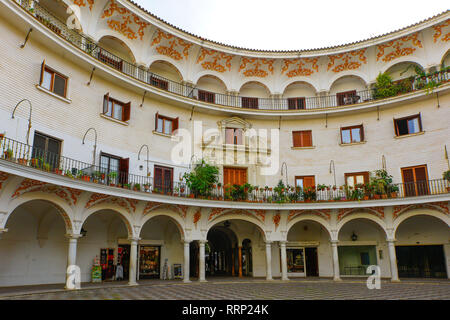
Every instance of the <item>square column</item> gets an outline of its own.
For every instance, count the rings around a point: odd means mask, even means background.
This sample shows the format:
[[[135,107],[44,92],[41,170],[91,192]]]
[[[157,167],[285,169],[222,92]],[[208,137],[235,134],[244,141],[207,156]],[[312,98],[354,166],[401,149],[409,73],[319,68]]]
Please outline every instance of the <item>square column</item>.
[[[273,280],[272,275],[272,257],[271,255],[272,243],[271,241],[267,241],[266,244],[266,280]]]
[[[206,241],[204,240],[200,240],[199,243],[199,281],[202,282],[206,282],[205,273],[205,245]]]
[[[190,266],[189,267],[190,260],[190,241],[186,241],[185,239],[184,244],[184,267],[183,282],[187,283],[192,282],[189,280]]]

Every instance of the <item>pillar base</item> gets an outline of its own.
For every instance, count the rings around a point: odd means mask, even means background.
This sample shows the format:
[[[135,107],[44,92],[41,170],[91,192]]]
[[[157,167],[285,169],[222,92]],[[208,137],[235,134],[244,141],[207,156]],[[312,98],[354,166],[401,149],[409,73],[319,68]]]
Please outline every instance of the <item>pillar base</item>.
[[[204,280],[199,280],[198,282],[204,283],[208,282],[206,279]]]
[[[398,279],[391,279],[390,282],[395,283],[399,283],[402,282]]]
[[[274,279],[272,278],[266,278],[266,281],[274,281]]]
[[[183,283],[191,283],[192,281],[191,280],[187,280],[183,279]]]
[[[280,280],[285,281],[289,281],[290,279],[286,277],[287,278],[283,278]]]
[[[339,277],[340,278],[333,278],[333,281],[340,282],[343,280]]]
[[[140,285],[136,282],[128,282],[128,286],[137,286]]]

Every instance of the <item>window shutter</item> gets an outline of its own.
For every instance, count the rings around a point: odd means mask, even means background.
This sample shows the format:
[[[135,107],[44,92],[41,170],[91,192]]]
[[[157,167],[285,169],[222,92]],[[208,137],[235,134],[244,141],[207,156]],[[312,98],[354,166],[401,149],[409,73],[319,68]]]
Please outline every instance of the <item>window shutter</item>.
[[[153,130],[157,131],[158,129],[158,123],[159,113],[158,111],[155,115],[155,129]]]
[[[308,147],[312,146],[312,132],[310,131],[304,131],[303,134],[303,142],[302,146],[304,147]]]
[[[418,117],[420,132],[422,132],[423,131],[422,126],[421,114],[419,111]]]
[[[124,104],[123,109],[123,115],[122,120],[124,121],[128,121],[130,120],[130,116],[131,102],[127,102],[129,103]]]
[[[414,169],[416,170],[415,171],[416,181],[423,181],[427,180],[426,177],[426,171],[425,167],[418,167]]]
[[[109,96],[109,92],[105,95],[104,96],[103,109],[103,113],[106,114],[108,110]]]
[[[360,134],[361,142],[365,141],[364,132],[364,128],[362,124],[360,127]]]
[[[369,172],[365,172],[363,173],[364,179],[364,184],[370,183],[369,182]]]
[[[406,183],[414,182],[414,176],[413,169],[402,169],[403,177],[403,182]]]
[[[178,129],[179,125],[179,117],[175,118],[173,121],[173,125],[172,132],[176,131]]]
[[[42,85],[45,69],[45,59],[44,59],[41,65],[41,69],[40,80],[39,84],[40,86]]]
[[[155,166],[154,171],[154,187],[160,189],[162,186],[162,182],[163,172],[162,168],[158,167]]]
[[[304,182],[304,188],[310,188],[315,185],[315,180],[314,176],[310,177],[305,177],[303,178]]]
[[[301,147],[301,132],[295,131],[291,134],[293,134],[293,146],[296,147]]]
[[[396,136],[399,136],[398,125],[397,126],[397,121],[394,117],[393,120],[393,121],[395,133]]]
[[[129,163],[129,158],[123,158],[119,160],[119,180],[121,184],[127,184],[128,182]]]

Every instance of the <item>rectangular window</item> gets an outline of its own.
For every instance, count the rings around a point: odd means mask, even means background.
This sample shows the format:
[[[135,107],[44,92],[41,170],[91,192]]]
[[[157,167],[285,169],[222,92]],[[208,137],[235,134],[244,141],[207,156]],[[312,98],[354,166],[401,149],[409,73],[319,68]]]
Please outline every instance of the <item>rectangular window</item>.
[[[169,135],[172,135],[174,131],[178,129],[178,124],[179,118],[172,118],[160,115],[157,113],[155,117],[155,131],[161,133]]]
[[[157,77],[152,75],[151,77],[150,75],[150,83],[151,85],[159,88],[164,90],[168,90],[169,83],[168,82],[168,81],[158,78]]]
[[[45,60],[42,62],[41,69],[40,86],[62,97],[66,97],[67,86],[68,78],[65,76],[57,72],[51,68],[46,65]]]
[[[293,146],[296,147],[312,147],[312,131],[310,130],[306,130],[304,131],[293,131]]]
[[[369,172],[359,172],[355,173],[345,173],[345,177],[346,185],[350,187],[354,187],[358,184],[367,184],[369,181]]]
[[[210,92],[202,90],[198,90],[198,100],[199,100],[211,103],[215,103],[215,93]]]
[[[38,163],[34,162],[42,168],[43,168],[44,163],[49,165],[51,170],[59,167],[60,154],[61,148],[61,140],[56,139],[38,132],[35,132],[33,143],[32,159],[38,159]]]
[[[225,131],[225,136],[226,144],[242,145],[243,143],[243,130],[239,128],[226,128]]]
[[[104,115],[124,122],[129,120],[130,118],[130,112],[131,104],[130,102],[126,103],[121,102],[115,99],[110,98],[109,93],[104,96],[103,109],[103,113]]]
[[[246,97],[242,97],[242,106],[243,108],[258,109],[258,98]]]
[[[121,158],[117,156],[111,155],[101,152],[100,159],[100,170],[103,175],[99,178],[105,182],[115,184],[124,184],[128,183],[129,158]],[[112,172],[118,173],[116,175],[108,175]]]
[[[155,165],[154,170],[154,187],[156,192],[160,192],[166,194],[170,194],[172,191],[173,169],[173,168],[158,166]]]
[[[358,125],[360,126],[356,126],[341,128],[341,142],[342,144],[355,143],[364,141],[364,134],[363,125]]]
[[[291,110],[305,109],[305,99],[304,97],[300,97],[298,98],[288,98],[288,109]]]
[[[421,165],[419,166],[401,168],[404,187],[405,196],[418,196],[425,195],[429,194],[428,182],[427,165]]]
[[[356,95],[356,90],[350,90],[352,91],[341,92],[336,94],[337,102],[338,106],[352,104],[356,103],[359,101],[360,97]]]
[[[297,188],[301,188],[302,190],[306,188],[313,188],[311,187],[315,186],[315,177],[313,176],[296,176],[295,179],[295,185]]]
[[[420,113],[419,114],[403,118],[398,119],[394,119],[394,124],[396,132],[396,135],[399,136],[411,134],[421,132],[422,130],[421,116]]]

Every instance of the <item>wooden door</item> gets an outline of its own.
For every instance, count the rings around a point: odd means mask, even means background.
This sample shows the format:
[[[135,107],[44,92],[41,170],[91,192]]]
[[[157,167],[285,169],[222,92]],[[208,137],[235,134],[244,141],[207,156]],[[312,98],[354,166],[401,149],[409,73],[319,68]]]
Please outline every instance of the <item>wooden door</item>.
[[[428,186],[427,165],[421,165],[421,166],[402,168],[402,174],[404,186],[405,196],[413,196],[428,195]]]
[[[224,167],[224,185],[235,185],[233,184],[241,185],[245,184],[247,181],[247,169],[245,168],[228,168]]]
[[[173,172],[173,168],[164,167],[160,166],[155,166],[154,169],[154,191],[159,193],[170,194],[172,191]]]

